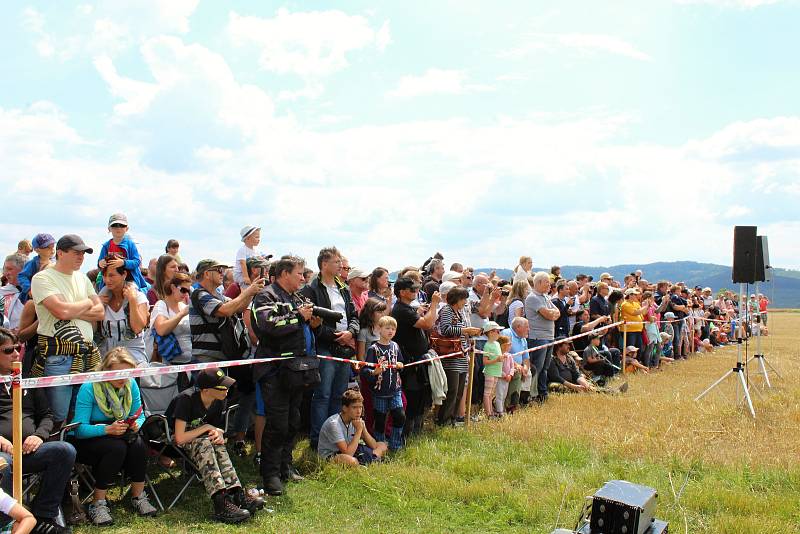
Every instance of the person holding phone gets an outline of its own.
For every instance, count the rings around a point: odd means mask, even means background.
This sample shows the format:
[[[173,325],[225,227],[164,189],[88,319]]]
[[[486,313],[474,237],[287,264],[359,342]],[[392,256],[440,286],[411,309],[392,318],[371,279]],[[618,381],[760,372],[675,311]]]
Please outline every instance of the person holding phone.
[[[142,407],[140,392],[135,380],[127,378],[81,385],[76,402],[73,422],[79,424],[75,431],[78,462],[91,466],[95,484],[92,501],[88,508],[89,520],[96,526],[108,526],[114,522],[106,499],[108,489],[113,486],[118,473],[123,470],[131,481],[131,504],[138,515],[148,517],[156,516],[157,510],[150,502],[144,490],[147,448],[137,432],[145,418]],[[122,371],[134,368],[138,365],[125,347],[116,347],[105,355],[97,371]]]

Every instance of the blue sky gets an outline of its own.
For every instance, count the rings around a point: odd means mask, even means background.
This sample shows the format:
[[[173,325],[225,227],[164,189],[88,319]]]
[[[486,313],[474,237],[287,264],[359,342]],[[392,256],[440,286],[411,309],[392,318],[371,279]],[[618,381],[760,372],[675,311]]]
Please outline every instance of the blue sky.
[[[264,227],[262,246],[271,253],[296,252],[312,260],[321,246],[335,244],[359,267],[416,265],[436,249],[462,263],[513,267],[519,255],[533,255],[536,265],[641,263],[685,259],[731,264],[732,226],[753,223],[769,237],[773,265],[800,269],[800,99],[800,34],[796,31],[800,2],[776,0],[731,0],[627,2],[340,2],[238,2],[126,0],[78,3],[8,2],[0,24],[0,181],[12,201],[6,203],[0,245],[11,251],[19,239],[45,230],[57,236],[74,231],[98,246],[107,236],[105,224],[111,212],[126,212],[143,257],[157,256],[168,238],[181,239],[183,256],[192,263],[207,256],[231,261],[239,245],[238,230],[249,223]]]

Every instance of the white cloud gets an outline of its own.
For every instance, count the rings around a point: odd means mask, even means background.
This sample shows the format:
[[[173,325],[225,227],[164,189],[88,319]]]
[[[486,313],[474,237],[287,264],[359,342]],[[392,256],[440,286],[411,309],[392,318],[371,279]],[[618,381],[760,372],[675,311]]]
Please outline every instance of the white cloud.
[[[459,70],[449,70],[432,68],[427,70],[420,76],[408,75],[401,78],[396,88],[388,92],[386,96],[392,98],[410,98],[424,95],[439,94],[462,94],[494,90],[491,86],[476,84],[468,84],[466,72]]]
[[[60,20],[62,27],[78,28],[68,33],[47,28],[46,14],[27,7],[22,13],[22,26],[36,38],[35,46],[40,56],[67,61],[84,54],[92,56],[99,55],[113,56],[141,43],[149,37],[164,34],[186,34],[189,30],[189,21],[200,0],[172,0],[165,2],[158,0],[102,0],[95,5],[83,4],[76,6],[72,15],[57,15],[67,20]]]
[[[632,44],[619,37],[605,34],[575,33],[565,33],[555,34],[537,33],[529,36],[523,44],[514,48],[500,53],[500,57],[510,57],[515,58],[524,57],[540,51],[551,52],[564,48],[584,54],[603,53],[623,56],[642,61],[652,61],[651,56],[639,50]]]
[[[381,51],[391,42],[388,20],[378,29],[374,29],[367,18],[357,15],[350,15],[337,10],[302,12],[293,12],[281,7],[273,18],[264,18],[253,16],[244,16],[232,11],[229,16],[228,32],[235,45],[254,45],[260,50],[259,63],[263,69],[279,73],[293,73],[308,78],[324,77],[348,67],[348,53],[371,47]]]

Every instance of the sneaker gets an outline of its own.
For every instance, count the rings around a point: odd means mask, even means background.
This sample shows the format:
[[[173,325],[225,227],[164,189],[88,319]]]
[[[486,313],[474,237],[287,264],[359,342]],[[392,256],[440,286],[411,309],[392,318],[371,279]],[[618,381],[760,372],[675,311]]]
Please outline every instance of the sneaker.
[[[261,453],[259,452],[254,453],[253,462],[256,468],[259,468],[260,466],[261,457]]]
[[[139,497],[133,497],[131,501],[134,509],[139,516],[148,517],[152,517],[156,515],[158,511],[149,501],[148,498],[147,493],[143,491]]]
[[[46,518],[36,517],[37,524],[30,533],[35,534],[70,534],[73,532],[69,526],[63,527],[57,524],[53,518]]]
[[[235,455],[243,458],[247,456],[247,453],[244,441],[236,441],[233,446],[233,451]]]
[[[105,526],[113,524],[113,517],[112,517],[106,500],[99,500],[89,504],[87,512],[89,519],[94,526]]]
[[[454,426],[459,427],[463,427],[465,424],[465,418],[463,417],[456,417]]]

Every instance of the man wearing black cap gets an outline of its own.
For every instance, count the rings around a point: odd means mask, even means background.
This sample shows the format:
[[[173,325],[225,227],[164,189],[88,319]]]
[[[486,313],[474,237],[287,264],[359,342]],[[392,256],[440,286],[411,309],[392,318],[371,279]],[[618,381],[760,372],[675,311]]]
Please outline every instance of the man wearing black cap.
[[[401,277],[395,282],[394,289],[397,300],[393,306],[391,314],[398,324],[394,340],[400,346],[406,364],[421,360],[429,349],[429,342],[425,331],[432,329],[436,321],[440,296],[438,292],[433,292],[430,298],[430,305],[423,305],[417,310],[411,304],[417,297],[420,286],[413,278]],[[404,431],[407,436],[422,430],[424,412],[430,396],[430,390],[427,365],[418,365],[402,370],[401,375],[403,387],[407,402],[406,412],[407,420]]]
[[[33,376],[52,376],[92,371],[100,362],[100,354],[93,342],[93,321],[104,320],[104,308],[88,278],[79,272],[86,253],[92,254],[93,250],[77,235],[69,234],[60,238],[56,245],[56,264],[36,274],[32,279],[31,289],[32,297],[36,305],[38,342],[39,349],[32,371]],[[71,402],[73,386],[60,386],[47,389],[54,420],[57,426],[67,418]]]
[[[186,390],[177,397],[167,416],[174,419],[174,433],[175,443],[187,452],[199,469],[204,486],[213,503],[215,519],[227,523],[237,523],[250,518],[256,511],[264,506],[263,499],[252,496],[244,490],[226,449],[224,439],[224,415],[228,390],[235,384],[235,380],[227,376],[221,369],[205,369],[197,375],[197,390]]]

